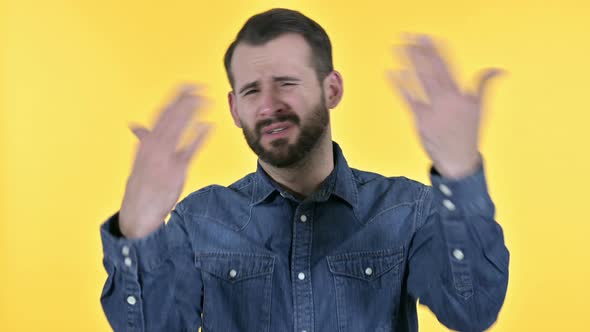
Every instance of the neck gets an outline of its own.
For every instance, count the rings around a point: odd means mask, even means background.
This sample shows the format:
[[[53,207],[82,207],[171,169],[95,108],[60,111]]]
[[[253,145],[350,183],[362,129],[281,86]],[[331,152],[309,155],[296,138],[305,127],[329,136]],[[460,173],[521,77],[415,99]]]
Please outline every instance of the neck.
[[[261,160],[259,161],[262,167],[268,175],[282,187],[296,197],[301,199],[307,197],[319,188],[322,183],[334,169],[333,149],[331,136],[328,134],[321,138],[317,145],[309,153],[304,159],[292,166],[283,168],[277,168]]]

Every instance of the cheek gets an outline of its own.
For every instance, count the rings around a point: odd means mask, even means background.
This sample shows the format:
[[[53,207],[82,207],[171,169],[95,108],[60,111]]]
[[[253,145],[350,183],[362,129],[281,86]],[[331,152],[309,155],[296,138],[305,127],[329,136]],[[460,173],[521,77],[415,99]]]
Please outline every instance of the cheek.
[[[298,97],[302,101],[300,101],[304,106],[308,108],[312,107],[316,105],[320,102],[323,102],[322,97],[323,91],[320,85],[309,85],[302,88],[302,90],[298,92]]]
[[[287,109],[291,112],[295,113],[300,116],[303,116],[311,107],[314,104],[312,95],[305,91],[290,91],[282,94],[280,99]]]
[[[242,126],[246,126],[253,120],[249,119],[251,118],[250,114],[253,114],[251,106],[247,103],[242,100],[238,101],[236,99],[236,102],[234,106],[234,117],[237,117],[237,121],[239,121],[240,122]]]
[[[240,113],[240,120],[242,129],[253,133],[255,129],[256,125],[256,120],[254,116],[250,116],[246,113],[242,113],[241,115]]]
[[[309,95],[302,97],[300,100],[296,101],[296,105],[297,112],[300,116],[308,118],[313,112],[317,109],[319,105],[322,105],[323,101],[319,94],[309,94]]]

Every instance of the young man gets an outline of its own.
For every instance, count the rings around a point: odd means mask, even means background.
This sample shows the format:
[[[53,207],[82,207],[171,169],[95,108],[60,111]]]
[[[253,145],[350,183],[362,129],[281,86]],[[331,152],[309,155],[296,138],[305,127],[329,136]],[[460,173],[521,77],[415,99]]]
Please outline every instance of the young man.
[[[164,109],[153,128],[132,127],[140,143],[120,210],[101,226],[107,278],[101,299],[108,320],[116,331],[198,331],[267,331],[320,332],[371,331],[417,331],[416,301],[428,306],[445,326],[459,331],[482,331],[495,321],[504,299],[508,280],[508,254],[500,227],[494,220],[494,206],[488,194],[478,142],[479,120],[485,83],[498,72],[491,69],[483,77],[476,95],[460,90],[428,36],[413,36],[405,50],[414,69],[391,77],[414,114],[421,140],[433,163],[431,174],[432,188],[402,177],[386,177],[349,168],[342,152],[331,137],[330,110],[337,106],[343,94],[342,76],[333,69],[330,42],[322,27],[296,11],[275,9],[250,17],[226,53],[225,64],[232,89],[228,96],[231,115],[259,160],[257,170],[228,187],[210,186],[194,192],[177,204],[189,164],[209,131],[204,124],[197,138],[183,149],[178,147],[180,137],[203,100],[194,86],[183,86],[174,100]],[[413,75],[420,82],[428,101],[418,99],[403,81]],[[166,225],[163,220],[170,212],[172,216]]]

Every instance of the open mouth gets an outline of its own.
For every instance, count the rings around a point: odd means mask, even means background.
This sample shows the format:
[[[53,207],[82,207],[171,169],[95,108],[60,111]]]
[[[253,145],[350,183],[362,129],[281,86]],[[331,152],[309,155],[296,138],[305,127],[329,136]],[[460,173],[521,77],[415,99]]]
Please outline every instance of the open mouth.
[[[263,128],[262,132],[264,136],[268,136],[274,138],[284,137],[285,136],[289,133],[290,129],[294,127],[292,123],[286,122],[280,122],[282,123],[277,123],[267,126]]]

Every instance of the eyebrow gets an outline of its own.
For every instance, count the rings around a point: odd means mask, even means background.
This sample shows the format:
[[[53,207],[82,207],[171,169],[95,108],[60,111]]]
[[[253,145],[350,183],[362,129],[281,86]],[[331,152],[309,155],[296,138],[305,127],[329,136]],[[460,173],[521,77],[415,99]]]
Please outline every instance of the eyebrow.
[[[293,76],[273,76],[273,81],[276,82],[283,82],[287,81],[292,82],[298,82],[302,81],[300,79]],[[246,84],[242,86],[239,90],[239,94],[241,94],[247,90],[253,88],[258,87],[259,85],[259,81],[254,81]]]

